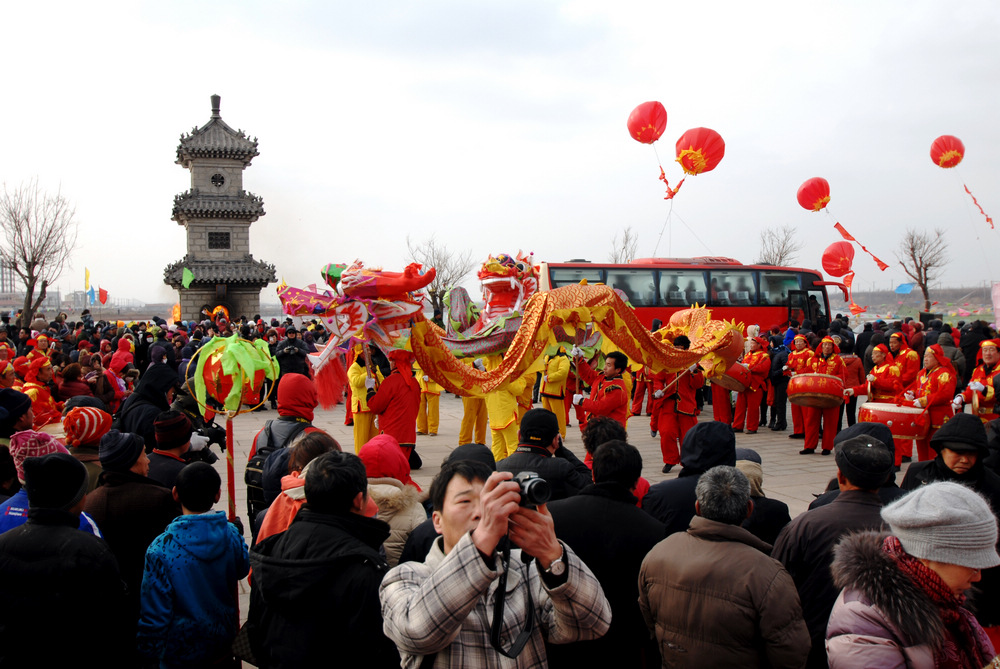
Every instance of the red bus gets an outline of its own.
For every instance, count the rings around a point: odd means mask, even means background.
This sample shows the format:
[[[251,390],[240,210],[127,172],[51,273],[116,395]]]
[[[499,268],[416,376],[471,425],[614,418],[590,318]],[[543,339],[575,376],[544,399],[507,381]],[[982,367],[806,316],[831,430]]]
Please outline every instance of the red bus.
[[[734,259],[722,257],[695,257],[691,258],[641,258],[626,264],[597,263],[584,260],[540,264],[539,283],[540,291],[578,283],[585,278],[588,283],[601,283],[620,290],[627,296],[641,322],[649,328],[655,318],[665,324],[673,313],[696,303],[711,308],[713,318],[759,325],[763,333],[776,324],[784,330],[792,319],[800,322],[809,318],[815,328],[825,327],[831,318],[826,286],[839,284],[824,280],[819,270],[765,265],[745,265]]]

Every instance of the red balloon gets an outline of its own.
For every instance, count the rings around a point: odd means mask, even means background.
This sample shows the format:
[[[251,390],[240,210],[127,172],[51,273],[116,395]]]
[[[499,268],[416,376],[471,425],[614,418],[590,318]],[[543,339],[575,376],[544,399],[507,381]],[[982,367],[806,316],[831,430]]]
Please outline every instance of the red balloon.
[[[699,127],[686,131],[678,140],[676,144],[676,160],[682,167],[686,174],[695,175],[713,170],[719,163],[725,155],[725,142],[717,132],[709,128]]]
[[[825,272],[831,276],[836,277],[841,277],[851,271],[853,261],[855,252],[854,248],[849,242],[843,241],[833,243],[827,247],[822,256],[822,265]]]
[[[804,208],[811,211],[818,211],[826,207],[830,200],[830,190],[829,183],[824,178],[818,177],[814,177],[804,182],[797,191],[797,199],[799,204]]]
[[[630,134],[636,141],[647,144],[651,144],[659,139],[665,130],[667,122],[667,113],[663,105],[657,101],[649,101],[638,105],[631,113],[628,119],[627,124]]]
[[[935,164],[943,168],[951,168],[956,166],[961,162],[964,157],[965,148],[961,140],[954,136],[948,135],[943,135],[934,140],[931,146],[930,155]]]

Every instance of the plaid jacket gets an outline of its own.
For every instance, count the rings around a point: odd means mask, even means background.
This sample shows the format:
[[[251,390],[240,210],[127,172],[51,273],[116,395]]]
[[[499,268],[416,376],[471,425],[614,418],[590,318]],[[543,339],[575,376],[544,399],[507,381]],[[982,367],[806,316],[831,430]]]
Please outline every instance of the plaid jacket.
[[[595,576],[571,549],[564,545],[568,574],[567,582],[551,591],[544,585],[535,562],[526,565],[521,561],[519,549],[511,552],[507,600],[502,631],[503,648],[507,648],[524,627],[527,602],[525,587],[531,587],[535,609],[535,625],[529,641],[516,659],[509,659],[499,654],[490,644],[490,625],[499,569],[488,568],[468,533],[464,536],[446,557],[443,553],[440,540],[435,541],[425,563],[406,562],[392,569],[382,581],[380,595],[385,633],[399,648],[403,669],[415,669],[421,665],[421,656],[437,653],[434,668],[547,668],[544,642],[559,644],[599,638],[608,630],[611,618],[610,606]]]

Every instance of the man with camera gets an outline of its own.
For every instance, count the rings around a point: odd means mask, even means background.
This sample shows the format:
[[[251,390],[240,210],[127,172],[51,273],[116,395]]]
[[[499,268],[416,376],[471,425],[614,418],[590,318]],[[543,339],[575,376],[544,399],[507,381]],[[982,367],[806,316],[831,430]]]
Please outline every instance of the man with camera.
[[[594,575],[571,549],[556,539],[552,518],[542,503],[535,509],[522,506],[524,487],[508,472],[490,473],[489,468],[478,462],[463,460],[446,463],[431,485],[430,495],[434,506],[433,523],[440,534],[424,563],[404,562],[387,573],[380,590],[385,633],[398,645],[403,667],[526,667],[546,665],[545,641],[556,644],[599,638],[610,628],[611,609]],[[503,661],[502,656],[515,659],[513,663]],[[535,487],[540,479],[529,478]]]
[[[557,417],[551,411],[541,408],[528,410],[522,419],[519,434],[519,445],[513,454],[497,463],[497,470],[510,472],[515,475],[525,471],[535,472],[550,485],[552,501],[563,499],[577,494],[592,483],[590,469],[562,444]]]

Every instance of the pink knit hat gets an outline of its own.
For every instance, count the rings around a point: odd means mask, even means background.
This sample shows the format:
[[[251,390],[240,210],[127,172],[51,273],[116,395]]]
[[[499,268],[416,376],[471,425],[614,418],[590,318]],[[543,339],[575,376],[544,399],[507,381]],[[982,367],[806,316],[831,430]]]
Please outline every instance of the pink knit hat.
[[[10,440],[9,449],[14,462],[19,481],[24,482],[24,475],[23,462],[30,457],[38,457],[54,453],[65,453],[69,452],[63,444],[54,437],[46,433],[27,430],[12,434]]]

